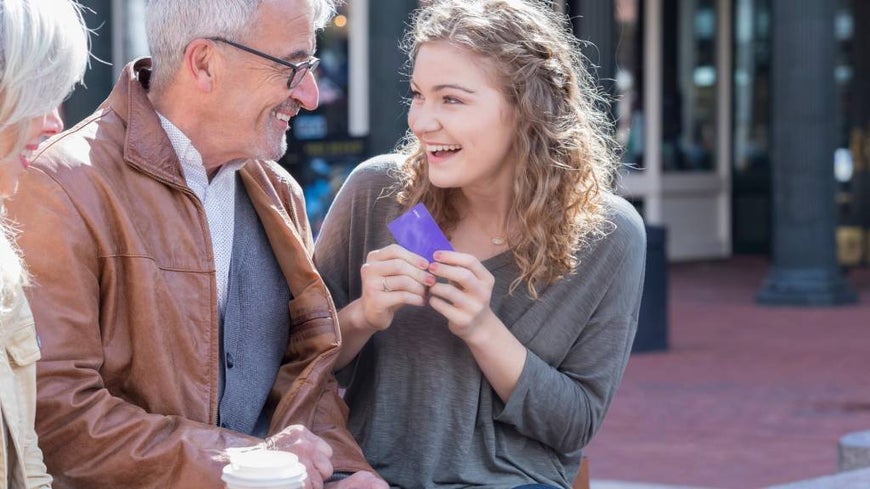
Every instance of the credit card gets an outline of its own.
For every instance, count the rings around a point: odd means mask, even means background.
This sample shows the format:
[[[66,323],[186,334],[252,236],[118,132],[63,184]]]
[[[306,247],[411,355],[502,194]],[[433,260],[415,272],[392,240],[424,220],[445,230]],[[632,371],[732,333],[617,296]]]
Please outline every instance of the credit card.
[[[423,257],[432,262],[434,261],[434,252],[440,250],[452,251],[453,249],[449,241],[424,205],[420,203],[388,224],[388,228],[399,245],[418,255]]]

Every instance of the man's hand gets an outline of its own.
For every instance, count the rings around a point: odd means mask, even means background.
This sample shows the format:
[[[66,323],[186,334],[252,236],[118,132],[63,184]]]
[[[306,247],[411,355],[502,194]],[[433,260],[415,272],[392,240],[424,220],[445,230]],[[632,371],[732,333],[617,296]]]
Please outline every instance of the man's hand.
[[[344,479],[326,484],[326,489],[388,489],[389,485],[381,478],[371,472],[360,471],[355,473]]]
[[[332,449],[325,441],[301,425],[291,425],[280,432],[266,439],[266,446],[271,449],[284,450],[296,454],[300,462],[304,464],[307,470],[306,489],[323,489],[323,481],[333,474],[333,466],[331,462]],[[373,486],[359,486],[363,487],[375,487]]]

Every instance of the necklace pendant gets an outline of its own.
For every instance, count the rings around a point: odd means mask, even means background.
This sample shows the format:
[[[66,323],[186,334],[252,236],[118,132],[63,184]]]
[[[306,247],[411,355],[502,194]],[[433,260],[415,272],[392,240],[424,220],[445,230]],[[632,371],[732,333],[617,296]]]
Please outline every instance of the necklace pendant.
[[[491,243],[496,246],[500,246],[505,245],[506,241],[504,237],[500,237],[496,236],[498,237],[492,237],[491,239]]]

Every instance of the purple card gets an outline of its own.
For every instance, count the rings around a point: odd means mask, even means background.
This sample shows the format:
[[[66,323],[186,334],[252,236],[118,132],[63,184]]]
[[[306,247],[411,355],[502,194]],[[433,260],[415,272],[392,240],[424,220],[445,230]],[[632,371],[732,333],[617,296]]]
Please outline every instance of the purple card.
[[[452,246],[424,205],[420,203],[388,224],[389,229],[398,244],[412,252],[425,258],[431,262],[434,261],[433,255],[436,250],[453,250]]]

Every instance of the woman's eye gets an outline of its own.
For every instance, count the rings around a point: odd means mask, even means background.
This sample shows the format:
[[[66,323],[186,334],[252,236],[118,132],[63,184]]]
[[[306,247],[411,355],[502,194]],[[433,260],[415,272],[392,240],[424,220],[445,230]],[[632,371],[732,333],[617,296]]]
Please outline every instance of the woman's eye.
[[[412,99],[417,99],[422,98],[422,96],[420,92],[415,90],[411,90],[410,93],[411,100]]]
[[[458,104],[462,103],[462,101],[456,98],[449,96],[445,96],[443,100],[444,100],[445,103],[450,104]]]

